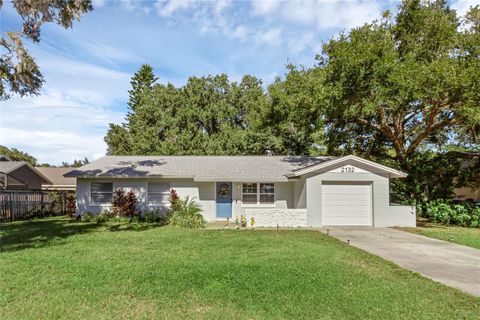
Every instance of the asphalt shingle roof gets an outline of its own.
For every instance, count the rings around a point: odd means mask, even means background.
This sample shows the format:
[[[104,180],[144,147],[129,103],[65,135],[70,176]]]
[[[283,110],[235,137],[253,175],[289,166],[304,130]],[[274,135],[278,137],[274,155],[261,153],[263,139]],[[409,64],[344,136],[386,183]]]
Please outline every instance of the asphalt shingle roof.
[[[23,161],[0,161],[0,173],[5,174],[9,174],[7,175],[13,174],[14,171],[25,166],[26,166],[37,175],[42,179],[45,181],[43,182],[50,184],[51,182],[48,178],[28,163]],[[14,178],[16,177],[11,177]]]
[[[332,157],[281,156],[280,156],[106,156],[80,168],[70,171],[64,177],[165,177],[192,178],[198,181],[268,181],[274,182],[287,181],[287,175],[298,170],[336,159]]]
[[[0,161],[0,172],[3,173],[8,174],[23,166],[24,165],[26,165],[26,162],[20,161]]]
[[[70,178],[64,177],[64,174],[69,172],[73,170],[72,169],[71,167],[35,167],[39,172],[50,179],[53,185],[71,186],[75,186],[76,184],[76,179],[74,178]]]

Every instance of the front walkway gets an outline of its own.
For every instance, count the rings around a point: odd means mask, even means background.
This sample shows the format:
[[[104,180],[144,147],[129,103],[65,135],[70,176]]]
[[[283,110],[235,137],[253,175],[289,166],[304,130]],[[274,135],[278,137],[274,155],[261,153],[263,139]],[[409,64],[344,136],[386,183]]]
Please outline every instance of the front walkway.
[[[417,272],[433,280],[464,291],[480,297],[480,250],[398,230],[389,228],[345,227],[325,227],[320,231],[325,232],[329,228],[329,234],[338,239],[349,243],[354,246],[393,262],[404,268]]]

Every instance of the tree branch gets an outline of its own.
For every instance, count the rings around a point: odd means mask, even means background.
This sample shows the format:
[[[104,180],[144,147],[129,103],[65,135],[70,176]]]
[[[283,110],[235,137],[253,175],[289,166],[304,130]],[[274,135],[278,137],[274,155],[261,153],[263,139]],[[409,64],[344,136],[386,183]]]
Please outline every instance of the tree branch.
[[[449,118],[435,124],[429,122],[430,125],[421,133],[415,138],[408,148],[406,152],[406,154],[410,154],[414,152],[416,148],[420,145],[420,143],[428,137],[428,135],[436,130],[444,128],[448,126],[452,126],[456,124],[460,121],[458,118],[452,118],[454,119]]]

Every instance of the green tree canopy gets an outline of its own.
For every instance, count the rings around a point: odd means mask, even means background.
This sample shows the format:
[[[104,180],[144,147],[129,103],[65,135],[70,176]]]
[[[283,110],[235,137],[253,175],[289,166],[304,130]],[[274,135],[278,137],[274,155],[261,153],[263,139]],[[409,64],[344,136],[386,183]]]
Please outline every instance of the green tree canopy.
[[[33,166],[37,166],[38,165],[37,160],[36,158],[25,152],[19,150],[15,148],[9,148],[5,146],[1,145],[0,146],[0,155],[2,155],[6,156],[12,161],[24,161],[29,163]]]
[[[262,127],[267,127],[271,132],[277,141],[277,145],[276,152],[281,154],[294,155],[317,155],[325,153],[324,140],[324,119],[323,114],[326,101],[325,96],[324,87],[321,80],[323,75],[321,69],[310,69],[288,65],[286,74],[283,80],[279,78],[272,84],[268,87],[269,103],[264,107],[259,115],[261,116]]]
[[[73,159],[75,160],[71,163],[66,162],[62,162],[61,165],[63,167],[81,167],[90,163],[90,161],[86,157],[83,159]]]
[[[245,76],[240,83],[230,82],[226,75],[199,77],[191,77],[184,86],[178,88],[170,84],[166,85],[155,83],[156,79],[151,68],[142,67],[132,78],[129,104],[130,110],[123,125],[111,124],[105,138],[109,154],[188,154],[192,155],[231,154],[263,154],[275,149],[275,140],[269,132],[263,129],[260,114],[269,103],[260,81],[252,76]]]
[[[474,132],[480,123],[480,53],[478,8],[472,10],[465,19],[459,18],[444,0],[433,1],[405,0],[399,7],[399,13],[394,17],[387,12],[382,19],[344,33],[325,44],[322,55],[318,56],[319,67],[324,73],[320,80],[326,88],[329,97],[325,112],[328,125],[327,130],[328,144],[331,151],[365,153],[382,157],[393,157],[403,169],[409,170],[409,161],[421,148],[432,144],[436,146],[448,142],[453,133]]]
[[[430,198],[449,198],[459,182],[458,177],[464,175],[457,155],[446,153],[452,150],[471,150],[477,148],[480,127],[480,9],[475,7],[464,17],[460,17],[442,0],[433,1],[405,0],[399,5],[397,14],[386,12],[382,19],[342,33],[324,44],[322,53],[317,56],[318,64],[310,68],[288,65],[285,77],[277,79],[265,89],[259,79],[247,75],[238,83],[229,81],[226,75],[189,78],[186,84],[180,87],[158,84],[150,66],[143,66],[132,78],[128,114],[124,124],[112,124],[105,138],[109,154],[226,155],[250,154],[315,155],[323,154],[338,155],[354,153],[406,171],[410,174],[407,179],[392,182],[399,200],[424,200]]]

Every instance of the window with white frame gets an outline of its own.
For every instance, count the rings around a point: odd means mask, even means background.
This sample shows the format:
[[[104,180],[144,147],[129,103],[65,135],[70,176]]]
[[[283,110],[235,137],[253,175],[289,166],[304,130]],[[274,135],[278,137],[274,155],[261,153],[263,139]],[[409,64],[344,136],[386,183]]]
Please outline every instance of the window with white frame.
[[[97,204],[101,204],[110,203],[112,202],[113,194],[113,183],[109,182],[92,182],[91,185],[91,202]]]
[[[152,183],[148,183],[148,191],[147,198],[148,204],[153,205],[159,205],[164,206],[168,205],[170,189],[170,185],[165,183],[150,182]]]
[[[274,183],[242,183],[242,200],[243,204],[273,204],[275,200],[275,196]]]
[[[260,183],[259,186],[259,203],[262,204],[273,204],[274,202],[275,195],[274,194],[274,184],[272,183]]]
[[[245,204],[257,204],[258,200],[258,192],[257,183],[243,183],[242,188],[242,202]]]

